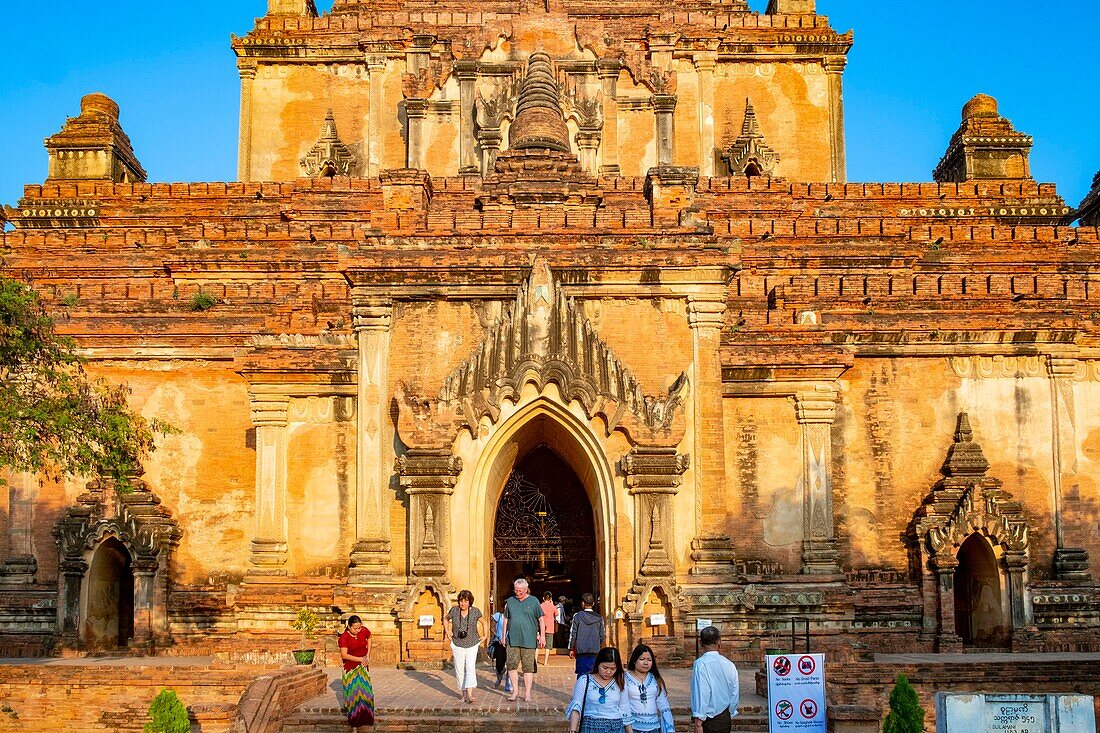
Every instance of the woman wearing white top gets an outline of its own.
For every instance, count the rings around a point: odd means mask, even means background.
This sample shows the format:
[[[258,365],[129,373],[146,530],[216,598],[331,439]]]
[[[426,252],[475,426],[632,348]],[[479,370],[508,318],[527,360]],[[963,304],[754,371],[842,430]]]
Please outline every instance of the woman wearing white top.
[[[634,733],[674,733],[674,724],[666,687],[657,665],[652,648],[640,643],[633,651],[629,660],[625,677],[625,687],[631,710]]]
[[[633,733],[631,711],[625,687],[623,665],[617,649],[607,646],[596,655],[593,672],[577,678],[571,702],[565,711],[571,733]]]

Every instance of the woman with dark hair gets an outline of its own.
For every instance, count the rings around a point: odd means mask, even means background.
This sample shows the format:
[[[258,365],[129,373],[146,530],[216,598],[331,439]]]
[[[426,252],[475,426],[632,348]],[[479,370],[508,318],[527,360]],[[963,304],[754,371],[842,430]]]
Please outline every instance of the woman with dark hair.
[[[571,733],[633,733],[633,721],[628,698],[625,688],[623,665],[618,650],[607,646],[599,651],[595,659],[593,672],[583,675],[577,679],[570,704],[565,711]]]
[[[653,650],[645,644],[639,644],[634,649],[628,662],[625,678],[625,686],[632,714],[634,733],[672,733],[675,728],[664,680],[659,670]]]
[[[358,733],[359,727],[373,726],[375,718],[375,707],[373,691],[368,670],[371,644],[371,633],[363,624],[360,616],[352,615],[347,620],[345,629],[338,639],[338,645],[343,663],[343,709],[354,733]]]
[[[476,661],[479,648],[483,641],[488,640],[481,611],[473,605],[474,597],[470,591],[464,589],[457,596],[457,606],[450,609],[444,624],[444,636],[450,639],[455,671],[460,697],[463,702],[474,703],[473,690],[477,687],[476,670]]]

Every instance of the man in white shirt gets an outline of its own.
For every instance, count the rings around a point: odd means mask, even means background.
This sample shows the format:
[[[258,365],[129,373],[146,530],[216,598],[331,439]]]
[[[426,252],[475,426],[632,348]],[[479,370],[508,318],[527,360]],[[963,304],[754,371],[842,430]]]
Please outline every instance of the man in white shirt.
[[[730,733],[732,725],[732,716],[736,715],[739,699],[739,685],[738,674],[733,662],[720,654],[720,632],[715,626],[709,626],[700,631],[699,638],[702,654],[694,661],[691,684],[691,707],[695,733]]]

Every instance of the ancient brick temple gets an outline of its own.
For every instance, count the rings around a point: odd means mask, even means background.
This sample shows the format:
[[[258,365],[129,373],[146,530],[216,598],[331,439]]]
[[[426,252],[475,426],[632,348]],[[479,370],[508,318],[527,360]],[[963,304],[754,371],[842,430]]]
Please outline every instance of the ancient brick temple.
[[[836,33],[810,0],[774,0],[763,14],[739,0],[600,4],[518,0],[340,0],[321,17],[310,0],[269,0],[267,14],[233,43],[241,78],[239,183],[149,183],[110,98],[94,93],[47,143],[50,176],[5,213],[3,274],[33,283],[102,377],[131,386],[135,410],[173,423],[130,494],[105,484],[12,475],[0,503],[0,652],[129,647],[182,650],[293,648],[289,620],[301,605],[320,611],[331,629],[350,612],[364,617],[385,660],[441,659],[440,618],[464,587],[487,612],[520,573],[554,596],[594,591],[618,645],[644,638],[672,657],[688,650],[699,618],[721,626],[735,654],[754,656],[788,634],[792,617],[806,618],[816,647],[834,650],[1098,649],[1100,601],[1089,558],[1100,552],[1100,184],[1077,211],[1029,174],[1030,137],[1015,130],[990,97],[973,98],[930,183],[846,183],[842,81],[852,35]]]

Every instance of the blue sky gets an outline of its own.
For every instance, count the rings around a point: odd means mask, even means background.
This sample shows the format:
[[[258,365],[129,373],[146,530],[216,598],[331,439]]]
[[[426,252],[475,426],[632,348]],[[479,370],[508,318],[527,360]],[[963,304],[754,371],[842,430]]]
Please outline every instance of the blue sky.
[[[958,124],[961,107],[977,91],[998,97],[1001,111],[1018,129],[1035,136],[1031,170],[1038,180],[1055,183],[1071,207],[1083,199],[1100,164],[1100,97],[1097,93],[1096,33],[1100,26],[1100,1],[1067,0],[1043,13],[1043,6],[1021,0],[922,0],[818,0],[819,11],[830,16],[837,30],[855,29],[856,41],[845,76],[849,181],[927,181]],[[111,0],[105,3],[57,0],[31,33],[9,26],[0,53],[0,203],[16,204],[24,183],[42,182],[47,167],[43,139],[59,130],[66,117],[78,114],[81,95],[102,90],[121,104],[123,125],[152,181],[231,180],[235,177],[239,83],[229,41],[230,32],[243,36],[266,8],[266,0]],[[763,10],[767,0],[749,0],[754,9]],[[331,7],[331,0],[319,0],[321,10]]]

